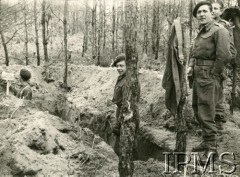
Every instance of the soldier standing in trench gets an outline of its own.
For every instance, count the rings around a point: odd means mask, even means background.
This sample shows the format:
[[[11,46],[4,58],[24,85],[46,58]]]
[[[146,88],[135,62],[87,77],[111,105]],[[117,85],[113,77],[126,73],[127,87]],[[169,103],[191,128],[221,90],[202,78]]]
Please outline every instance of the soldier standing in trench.
[[[30,100],[32,99],[32,91],[30,86],[29,83],[28,83],[31,77],[31,73],[26,69],[21,69],[20,72],[20,88],[18,89],[12,85],[9,87],[11,88],[9,88],[12,93],[17,97],[21,99],[25,99]]]
[[[217,148],[216,139],[217,129],[215,121],[216,111],[216,106],[220,96],[221,88],[220,81],[221,83],[221,75],[224,70],[226,60],[230,57],[230,40],[229,33],[226,28],[221,25],[213,21],[212,4],[208,1],[200,1],[195,7],[193,11],[193,16],[198,20],[199,26],[199,32],[196,38],[192,51],[188,69],[187,68],[187,73],[193,72],[193,92],[192,105],[194,112],[201,127],[202,131],[202,135],[203,141],[197,146],[191,150],[196,152],[203,151],[206,156],[210,152],[217,153]]]
[[[116,141],[114,146],[114,150],[119,156],[119,149],[120,131],[121,126],[120,121],[120,112],[122,104],[122,99],[123,95],[126,95],[127,87],[126,73],[127,69],[126,66],[125,55],[123,54],[119,54],[115,59],[112,65],[114,67],[116,67],[119,75],[115,86],[114,91],[112,102],[117,105],[116,112],[116,118],[115,122],[113,126],[113,132],[116,136]]]
[[[128,105],[127,103],[123,103],[123,100],[128,100],[128,98],[126,98],[129,94],[128,92],[130,91],[129,88],[127,81],[126,72],[127,72],[126,61],[126,57],[124,53],[120,54],[115,58],[115,59],[112,65],[114,67],[116,67],[119,75],[115,86],[114,91],[112,102],[117,105],[116,114],[116,118],[115,122],[113,126],[113,132],[116,136],[116,141],[114,146],[114,150],[118,156],[120,154],[119,149],[120,134],[121,124],[120,118],[122,113],[121,114],[121,109],[123,110],[130,109],[128,108],[122,108],[123,105]],[[137,121],[136,124],[136,130],[138,130],[139,125],[139,121]],[[140,96],[140,85],[139,87],[139,94]],[[139,101],[139,96],[138,98]]]

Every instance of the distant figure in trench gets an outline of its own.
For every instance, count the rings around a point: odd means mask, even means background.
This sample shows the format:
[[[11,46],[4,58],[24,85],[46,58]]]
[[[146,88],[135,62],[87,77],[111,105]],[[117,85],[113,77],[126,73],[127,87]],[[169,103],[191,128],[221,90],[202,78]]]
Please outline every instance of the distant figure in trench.
[[[17,97],[21,99],[31,100],[32,98],[32,90],[28,82],[29,82],[29,81],[31,77],[31,73],[27,70],[25,69],[21,69],[20,74],[20,87],[18,90],[15,86],[11,85],[10,88],[9,88],[12,93]]]

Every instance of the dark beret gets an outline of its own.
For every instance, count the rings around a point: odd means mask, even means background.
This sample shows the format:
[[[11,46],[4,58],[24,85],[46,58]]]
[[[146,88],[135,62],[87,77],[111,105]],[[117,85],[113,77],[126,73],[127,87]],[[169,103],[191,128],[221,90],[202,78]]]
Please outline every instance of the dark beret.
[[[21,69],[20,74],[21,78],[25,81],[27,81],[31,78],[31,74],[28,70],[24,69]]]
[[[122,53],[118,55],[115,59],[112,65],[112,67],[116,67],[116,64],[122,61],[125,61],[126,59],[126,57],[124,53]]]
[[[207,1],[199,1],[201,2],[197,3],[193,10],[193,16],[196,17],[197,12],[200,6],[204,5],[208,5],[208,6],[212,7],[212,6],[211,2]]]

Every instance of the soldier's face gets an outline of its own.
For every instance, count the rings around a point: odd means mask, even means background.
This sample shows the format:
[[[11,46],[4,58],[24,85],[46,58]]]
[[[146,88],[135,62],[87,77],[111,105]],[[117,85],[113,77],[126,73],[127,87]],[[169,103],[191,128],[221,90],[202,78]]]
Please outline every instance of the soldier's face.
[[[221,4],[216,3],[212,3],[213,11],[213,18],[215,19],[219,18],[222,13],[222,9],[220,5]]]
[[[121,61],[116,64],[117,70],[120,76],[126,73],[126,65],[125,61]]]
[[[207,5],[203,5],[199,7],[197,11],[196,17],[198,21],[198,22],[200,25],[204,25],[211,21],[212,21],[213,17],[211,10],[210,12],[210,7]]]

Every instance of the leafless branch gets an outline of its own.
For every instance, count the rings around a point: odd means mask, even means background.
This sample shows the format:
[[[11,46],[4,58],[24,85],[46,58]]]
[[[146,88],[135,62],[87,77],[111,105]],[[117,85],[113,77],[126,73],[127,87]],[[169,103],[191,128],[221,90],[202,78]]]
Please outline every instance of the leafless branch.
[[[22,5],[19,1],[18,3],[12,6],[6,8],[2,10],[1,9],[1,13],[5,13],[3,12],[7,11],[12,8],[18,5]]]
[[[17,29],[13,34],[11,38],[6,42],[6,45],[12,40],[18,31]]]
[[[50,9],[53,15],[62,22],[64,21],[60,18],[54,13],[52,8],[50,6]]]

